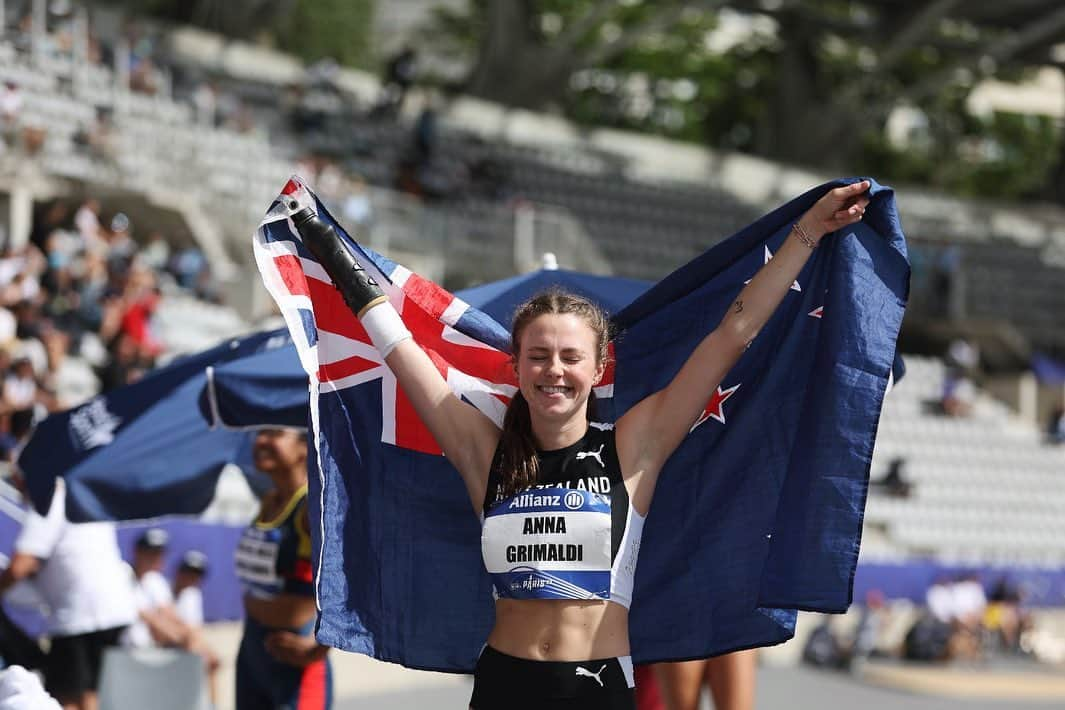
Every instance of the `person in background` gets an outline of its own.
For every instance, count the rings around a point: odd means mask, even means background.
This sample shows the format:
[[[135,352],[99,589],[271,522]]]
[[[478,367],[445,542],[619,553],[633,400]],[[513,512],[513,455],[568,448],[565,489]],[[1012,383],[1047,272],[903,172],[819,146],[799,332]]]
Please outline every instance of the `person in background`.
[[[62,479],[58,480],[48,512],[44,517],[31,508],[16,541],[11,562],[0,576],[0,596],[17,582],[31,577],[50,610],[48,624],[51,646],[45,662],[45,688],[68,710],[96,710],[97,690],[104,649],[117,645],[123,631],[133,620],[134,600],[118,547],[113,524],[108,522],[73,524],[66,520],[65,489]],[[12,478],[17,487],[22,484],[16,476]]]
[[[0,671],[0,710],[60,710],[61,707],[57,701],[45,691],[36,675],[19,666],[12,666]]]
[[[135,545],[133,563],[135,604],[138,618],[127,630],[123,638],[123,644],[132,647],[141,648],[156,645],[156,640],[177,641],[182,635],[181,630],[174,627],[164,610],[173,603],[170,586],[161,571],[169,536],[162,528],[150,528],[139,537]]]
[[[175,576],[173,590],[175,602],[175,609],[179,617],[186,623],[195,628],[203,627],[204,619],[202,585],[207,573],[206,555],[198,550],[189,550],[184,556]]]
[[[123,636],[123,644],[132,648],[145,648],[157,646],[176,649],[200,656],[207,672],[212,702],[217,698],[216,685],[216,672],[220,665],[218,658],[206,644],[199,627],[184,620],[176,609],[170,585],[161,572],[169,536],[162,528],[150,528],[142,534],[135,545],[133,565],[134,577],[134,592],[137,615],[136,621]]]
[[[753,710],[754,704],[757,652],[753,648],[711,658],[684,662],[655,664],[655,671],[667,710],[698,710],[703,688],[709,688],[715,710]]]
[[[327,647],[317,643],[312,632],[317,616],[311,562],[311,544],[307,510],[307,441],[305,432],[280,429],[264,429],[254,438],[253,455],[254,465],[271,479],[274,487],[264,495],[258,517],[243,533],[236,552],[236,572],[244,591],[245,624],[237,660],[236,677],[236,710],[259,710],[263,708],[330,708],[332,703],[332,681]]]
[[[1059,406],[1053,410],[1047,422],[1047,439],[1049,443],[1058,445],[1065,444],[1065,408]]]

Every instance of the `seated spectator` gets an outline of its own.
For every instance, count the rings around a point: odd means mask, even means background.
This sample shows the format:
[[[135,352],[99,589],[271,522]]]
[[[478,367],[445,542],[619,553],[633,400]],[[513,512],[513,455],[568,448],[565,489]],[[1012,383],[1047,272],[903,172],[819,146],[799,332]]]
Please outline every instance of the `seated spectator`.
[[[2,388],[2,410],[10,415],[10,430],[17,439],[29,432],[33,424],[35,407],[38,401],[38,385],[32,364],[27,357],[20,355],[11,363],[11,368],[3,379]]]
[[[192,625],[182,619],[174,605],[174,598],[170,586],[161,572],[165,552],[169,537],[165,530],[158,528],[150,528],[143,533],[136,543],[133,562],[135,607],[137,618],[124,635],[123,642],[127,647],[140,648],[156,646],[177,649],[196,654],[202,658],[208,674],[212,700],[216,697],[215,688],[215,675],[219,665],[218,658],[205,643],[200,628]]]
[[[900,457],[896,457],[890,462],[888,470],[882,479],[873,482],[874,486],[882,488],[887,495],[895,497],[900,497],[904,498],[909,496],[911,492],[911,483],[907,481],[903,473],[906,464],[905,460]]]
[[[966,417],[971,414],[976,394],[975,385],[961,370],[949,370],[945,376],[942,390],[941,405],[943,413],[952,417]]]
[[[977,575],[973,574],[960,575],[952,587],[952,592],[954,599],[955,620],[961,626],[975,633],[979,628],[987,605],[986,593]]]
[[[1047,434],[1048,442],[1052,444],[1065,444],[1065,408],[1057,407],[1051,414],[1047,422]]]
[[[169,629],[168,620],[163,615],[163,610],[174,603],[170,586],[161,572],[166,548],[169,537],[164,529],[152,528],[144,532],[136,542],[133,562],[135,607],[139,617],[127,630],[123,638],[123,644],[133,647],[149,647],[155,645],[157,636],[176,643],[162,645],[176,645],[181,632]]]
[[[992,589],[987,607],[984,614],[983,623],[985,629],[989,632],[992,641],[1001,649],[1007,652],[1017,652],[1020,648],[1019,642],[1022,623],[1022,618],[1019,607],[1020,595],[1004,576],[998,580]]]
[[[868,591],[858,624],[854,634],[850,655],[851,662],[864,660],[879,654],[878,646],[883,629],[886,624],[888,614],[883,593],[879,590],[873,589]]]
[[[826,616],[822,621],[809,635],[802,652],[802,659],[804,663],[820,668],[837,669],[845,669],[849,662],[846,650],[831,628],[831,618]]]
[[[9,147],[14,147],[17,140],[18,128],[23,102],[22,95],[16,82],[7,79],[0,91],[0,141]]]
[[[963,575],[954,580],[944,577],[938,578],[926,592],[927,613],[916,622],[907,635],[905,646],[905,657],[912,660],[978,659],[981,655],[980,621],[986,601],[982,585],[974,575]]]
[[[194,628],[202,627],[204,622],[202,584],[207,572],[206,557],[203,553],[197,550],[190,550],[183,557],[174,580],[174,588],[175,608],[178,615],[181,619]]]

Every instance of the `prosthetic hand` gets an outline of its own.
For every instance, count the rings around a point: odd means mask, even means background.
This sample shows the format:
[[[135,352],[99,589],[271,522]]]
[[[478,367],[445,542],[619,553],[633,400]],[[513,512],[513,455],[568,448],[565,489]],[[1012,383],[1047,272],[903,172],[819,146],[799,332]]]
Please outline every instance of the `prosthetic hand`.
[[[323,220],[308,206],[298,210],[298,203],[294,200],[289,205],[290,209],[297,210],[291,217],[299,235],[304,244],[326,271],[341,294],[345,303],[359,319],[377,350],[386,358],[401,341],[411,338],[410,333],[377,282],[369,275],[344,243],[335,228]]]
[[[374,306],[387,301],[387,298],[376,281],[369,275],[346,246],[334,227],[323,220],[308,206],[295,212],[291,217],[303,242],[330,276],[349,308],[361,319],[366,312]],[[295,209],[298,205],[294,200],[289,207]]]

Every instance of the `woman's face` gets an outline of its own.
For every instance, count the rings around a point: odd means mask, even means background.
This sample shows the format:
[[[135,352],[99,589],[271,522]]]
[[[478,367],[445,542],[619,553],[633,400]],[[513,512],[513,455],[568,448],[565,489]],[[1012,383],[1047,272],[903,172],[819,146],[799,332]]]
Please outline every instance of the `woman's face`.
[[[256,468],[269,475],[289,472],[296,468],[306,471],[307,443],[300,433],[293,430],[277,429],[264,429],[257,433],[253,447],[253,458]]]
[[[544,314],[531,321],[520,334],[520,349],[515,367],[520,390],[528,403],[532,417],[563,423],[586,416],[586,404],[591,390],[601,379],[604,365],[597,360],[597,335],[584,319],[575,314]]]

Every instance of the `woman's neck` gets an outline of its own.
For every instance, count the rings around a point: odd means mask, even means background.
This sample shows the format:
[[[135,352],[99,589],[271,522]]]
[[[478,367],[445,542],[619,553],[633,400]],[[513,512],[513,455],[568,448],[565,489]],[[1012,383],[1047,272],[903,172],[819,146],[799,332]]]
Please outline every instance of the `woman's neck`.
[[[550,451],[565,448],[575,443],[583,437],[587,431],[588,425],[586,417],[582,416],[559,425],[558,422],[532,421],[531,425],[533,436],[538,448],[545,451]]]

